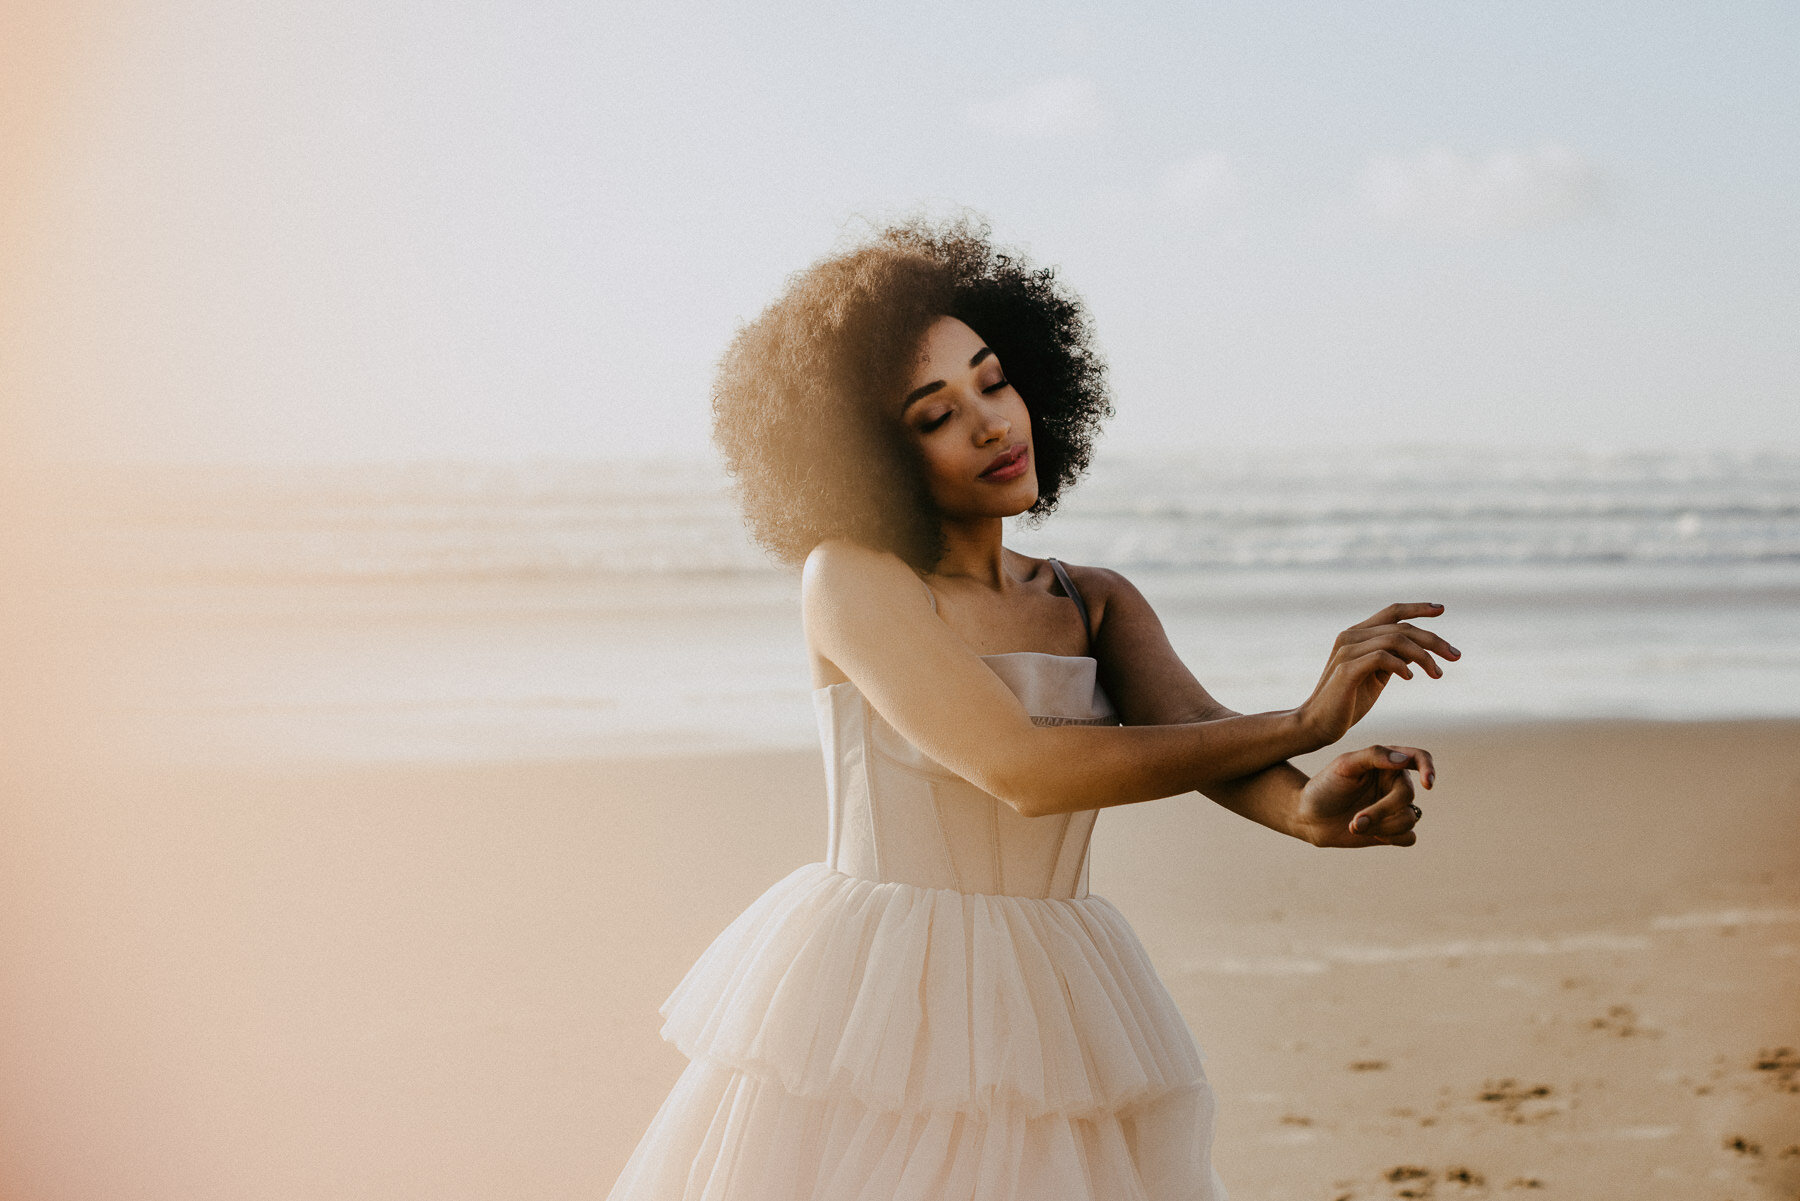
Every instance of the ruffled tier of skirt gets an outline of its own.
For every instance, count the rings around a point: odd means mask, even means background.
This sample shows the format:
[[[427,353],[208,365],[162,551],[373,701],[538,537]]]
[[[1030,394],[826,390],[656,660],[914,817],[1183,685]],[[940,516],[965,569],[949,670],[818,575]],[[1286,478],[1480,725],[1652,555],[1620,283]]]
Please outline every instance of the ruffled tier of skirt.
[[[1138,939],[1111,903],[1097,896],[1068,900],[965,893],[860,879],[815,863],[803,866],[770,888],[716,938],[662,1006],[663,1036],[688,1055],[779,1082],[787,1093],[799,1098],[852,1097],[872,1110],[986,1112],[1002,1106],[1023,1115],[1099,1116],[1203,1079],[1201,1053]]]
[[[1118,911],[1103,898],[1049,899],[965,893],[860,879],[813,862],[772,886],[713,941],[663,1005],[663,1034],[692,1060],[639,1143],[610,1201],[1225,1201],[1210,1160],[1214,1104],[1192,1036],[1140,943]]]
[[[874,1111],[852,1100],[793,1098],[777,1083],[702,1060],[688,1065],[623,1172],[608,1201],[1227,1201],[1210,1161],[1213,1095],[1203,1082],[1172,1090],[1119,1113],[1085,1119],[1049,1114],[1027,1117],[1008,1106],[980,1115],[945,1110],[909,1113]]]

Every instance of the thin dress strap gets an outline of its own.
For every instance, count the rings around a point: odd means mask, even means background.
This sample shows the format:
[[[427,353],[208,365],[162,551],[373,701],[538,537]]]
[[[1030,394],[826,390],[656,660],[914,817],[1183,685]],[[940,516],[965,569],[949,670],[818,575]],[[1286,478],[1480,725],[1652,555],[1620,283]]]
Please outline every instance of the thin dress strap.
[[[1091,626],[1087,607],[1081,595],[1063,565],[1055,557],[1047,558],[1065,592],[1076,606],[1090,645],[1092,640]]]
[[[923,578],[924,577],[920,577],[920,581],[926,592],[933,612],[936,613],[935,595]]]

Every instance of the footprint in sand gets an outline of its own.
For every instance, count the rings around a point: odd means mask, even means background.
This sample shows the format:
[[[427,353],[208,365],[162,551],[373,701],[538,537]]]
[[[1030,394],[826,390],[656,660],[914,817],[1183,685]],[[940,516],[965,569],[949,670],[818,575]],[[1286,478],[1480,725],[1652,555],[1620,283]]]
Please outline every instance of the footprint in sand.
[[[1409,1165],[1395,1166],[1384,1174],[1384,1178],[1396,1187],[1393,1195],[1398,1198],[1428,1198],[1432,1196],[1435,1184],[1434,1175],[1431,1169]]]
[[[1476,1197],[1489,1195],[1485,1174],[1467,1166],[1455,1165],[1440,1170],[1418,1165],[1398,1165],[1382,1173],[1382,1180],[1391,1187],[1391,1196],[1409,1201],[1445,1201],[1449,1198]]]
[[[1784,1046],[1761,1051],[1753,1063],[1755,1070],[1769,1074],[1769,1079],[1778,1092],[1800,1093],[1800,1055],[1791,1047]]]
[[[1619,1037],[1654,1036],[1661,1032],[1642,1025],[1638,1014],[1630,1005],[1618,1004],[1609,1007],[1606,1016],[1592,1019],[1589,1023],[1590,1028],[1608,1033]]]
[[[1512,1124],[1522,1124],[1544,1120],[1560,1112],[1560,1108],[1548,1100],[1553,1094],[1551,1087],[1544,1084],[1525,1086],[1512,1078],[1495,1081],[1489,1080],[1477,1096],[1477,1100],[1494,1107],[1501,1119]]]

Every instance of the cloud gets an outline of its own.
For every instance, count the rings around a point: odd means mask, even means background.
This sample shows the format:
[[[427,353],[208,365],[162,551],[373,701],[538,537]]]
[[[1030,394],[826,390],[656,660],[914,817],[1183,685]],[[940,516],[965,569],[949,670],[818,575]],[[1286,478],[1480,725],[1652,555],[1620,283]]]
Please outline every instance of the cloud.
[[[1043,140],[1098,130],[1103,122],[1098,90],[1092,79],[1078,75],[1061,75],[1020,88],[990,100],[969,105],[966,111],[968,120],[993,133],[1036,140]]]
[[[1176,162],[1164,172],[1156,189],[1156,198],[1167,207],[1212,220],[1229,220],[1242,215],[1245,186],[1232,160],[1226,155],[1206,154]]]
[[[1567,147],[1549,144],[1530,150],[1499,150],[1478,158],[1437,147],[1410,157],[1371,157],[1360,179],[1361,196],[1370,213],[1381,220],[1427,232],[1474,236],[1548,226],[1579,219],[1600,207],[1605,183],[1596,168]]]

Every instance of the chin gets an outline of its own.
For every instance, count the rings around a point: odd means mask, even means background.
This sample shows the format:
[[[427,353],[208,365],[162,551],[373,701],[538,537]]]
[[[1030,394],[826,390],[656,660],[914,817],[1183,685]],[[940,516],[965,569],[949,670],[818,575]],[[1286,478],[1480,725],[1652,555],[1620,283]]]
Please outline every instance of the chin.
[[[1009,498],[1008,509],[1004,516],[1016,516],[1029,510],[1038,500],[1039,493],[1034,480],[1028,492],[1021,492],[1017,499]]]
[[[1018,515],[1030,509],[1038,501],[1039,491],[1034,472],[1012,482],[1010,489],[1000,493],[976,484],[981,489],[972,495],[960,489],[956,500],[946,503],[946,498],[940,496],[936,502],[946,516],[1005,518]]]

